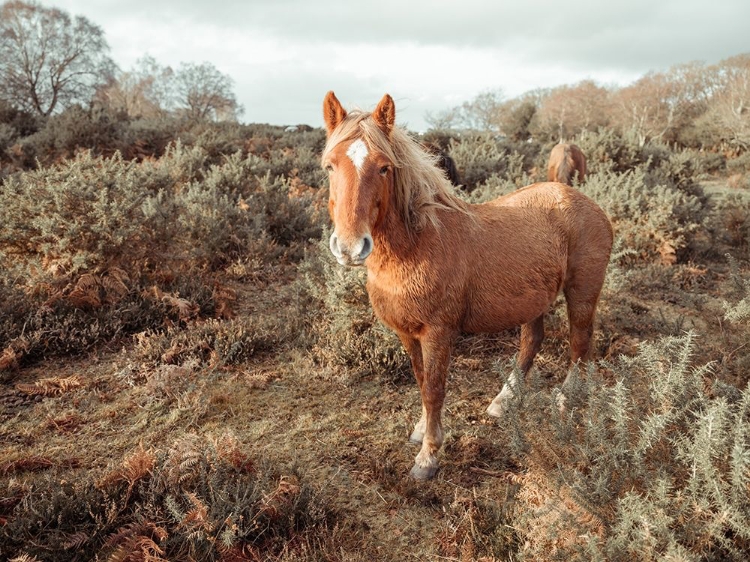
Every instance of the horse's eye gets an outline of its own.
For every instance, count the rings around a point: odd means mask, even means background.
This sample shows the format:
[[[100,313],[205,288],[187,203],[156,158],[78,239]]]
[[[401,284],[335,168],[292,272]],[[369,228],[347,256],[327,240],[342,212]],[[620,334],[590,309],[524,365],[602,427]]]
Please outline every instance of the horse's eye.
[[[332,172],[333,170],[333,166],[330,164],[328,164],[325,166],[325,170],[329,172]]]
[[[389,165],[388,167],[387,165],[380,168],[379,172],[381,176],[385,176],[387,173],[389,169]]]

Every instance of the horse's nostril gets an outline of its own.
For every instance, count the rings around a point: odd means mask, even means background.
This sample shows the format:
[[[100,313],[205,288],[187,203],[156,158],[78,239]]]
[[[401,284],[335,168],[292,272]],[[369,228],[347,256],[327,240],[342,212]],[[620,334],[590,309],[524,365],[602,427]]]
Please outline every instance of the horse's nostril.
[[[337,235],[334,233],[332,233],[329,242],[329,247],[334,256],[338,258],[342,257],[342,253],[339,244]]]
[[[373,247],[373,243],[372,238],[369,234],[364,237],[362,244],[362,248],[359,255],[359,259],[363,260],[371,254]]]

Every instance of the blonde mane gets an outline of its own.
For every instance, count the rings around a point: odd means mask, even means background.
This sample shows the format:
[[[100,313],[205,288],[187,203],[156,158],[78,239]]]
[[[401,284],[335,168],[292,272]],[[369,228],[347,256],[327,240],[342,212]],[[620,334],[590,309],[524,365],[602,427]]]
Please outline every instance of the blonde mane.
[[[370,116],[373,114],[354,109],[331,134],[323,152],[323,161],[332,149],[340,143],[357,138],[362,138],[369,147],[386,155],[391,161],[395,169],[394,194],[396,210],[402,218],[409,232],[417,232],[423,229],[429,221],[434,227],[440,228],[437,210],[448,210],[470,214],[468,205],[456,196],[452,185],[441,169],[437,167],[437,156],[427,152],[413,139],[397,126],[393,128],[388,138]]]

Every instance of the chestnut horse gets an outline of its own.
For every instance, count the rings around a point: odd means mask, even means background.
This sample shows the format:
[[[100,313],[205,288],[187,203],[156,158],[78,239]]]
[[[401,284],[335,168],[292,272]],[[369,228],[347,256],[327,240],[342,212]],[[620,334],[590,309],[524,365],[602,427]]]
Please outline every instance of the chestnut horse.
[[[560,143],[553,148],[550,154],[547,179],[551,182],[558,182],[573,186],[573,181],[577,174],[577,181],[580,185],[584,181],[587,169],[585,156],[579,147],[573,144]]]
[[[430,479],[438,469],[437,453],[443,442],[441,412],[444,402],[446,377],[453,344],[459,333],[498,332],[521,324],[521,345],[518,360],[521,373],[528,372],[544,338],[543,317],[562,289],[567,300],[572,361],[585,360],[589,352],[594,314],[611,252],[612,230],[608,218],[596,204],[574,188],[558,183],[537,183],[485,204],[471,205],[456,197],[445,174],[435,165],[435,159],[395,125],[395,104],[386,94],[373,112],[346,111],[331,91],[324,100],[324,118],[328,136],[321,162],[329,174],[330,195],[329,210],[334,226],[329,246],[340,265],[364,265],[367,270],[367,291],[376,316],[397,333],[408,353],[422,397],[422,414],[409,440],[422,444],[410,474],[417,479]],[[487,410],[492,415],[502,415],[504,402],[513,395],[514,382],[511,378]]]

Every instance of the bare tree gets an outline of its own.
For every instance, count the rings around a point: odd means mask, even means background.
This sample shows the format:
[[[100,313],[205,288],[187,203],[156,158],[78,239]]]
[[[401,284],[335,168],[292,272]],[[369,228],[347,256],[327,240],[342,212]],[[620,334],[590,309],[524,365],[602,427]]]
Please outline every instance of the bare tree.
[[[73,20],[66,12],[52,8],[45,8],[34,2],[12,1],[4,3],[0,9],[0,97],[24,110],[46,116],[75,103],[88,103],[99,85],[105,82],[114,69],[114,64],[107,54],[109,49],[101,29],[82,16],[76,16]]]
[[[501,90],[485,91],[459,106],[433,114],[428,113],[425,118],[429,125],[435,129],[459,128],[480,131],[498,131],[503,94]]]
[[[534,118],[533,129],[536,134],[545,137],[562,141],[583,131],[595,130],[599,127],[607,124],[609,108],[609,91],[590,80],[585,80],[571,86],[566,85],[558,87],[548,92],[542,100],[539,108]]]
[[[716,68],[716,76],[717,82],[711,105],[710,114],[722,128],[730,143],[744,149],[750,148],[750,54],[743,54],[725,60],[719,63]]]
[[[174,107],[174,71],[169,67],[161,67],[153,57],[146,55],[137,61],[131,70],[119,73],[111,82],[99,90],[96,95],[96,100],[114,110],[121,111],[132,117],[141,117],[152,118],[164,115],[171,111]]]
[[[635,132],[642,146],[649,139],[658,139],[673,140],[680,129],[696,119],[701,113],[705,112],[712,90],[716,87],[710,74],[700,62],[675,66],[663,73],[648,73],[631,85],[618,91],[615,97],[615,118],[620,127]]]
[[[217,68],[210,63],[205,62],[201,64],[183,63],[175,76],[175,86],[177,111],[190,120],[234,121],[244,110],[237,100],[232,90],[233,82],[229,76],[220,72]]]
[[[426,112],[424,119],[431,129],[438,130],[445,130],[455,128],[458,126],[459,116],[456,108],[451,108],[453,109],[442,110],[435,113],[431,112]]]

